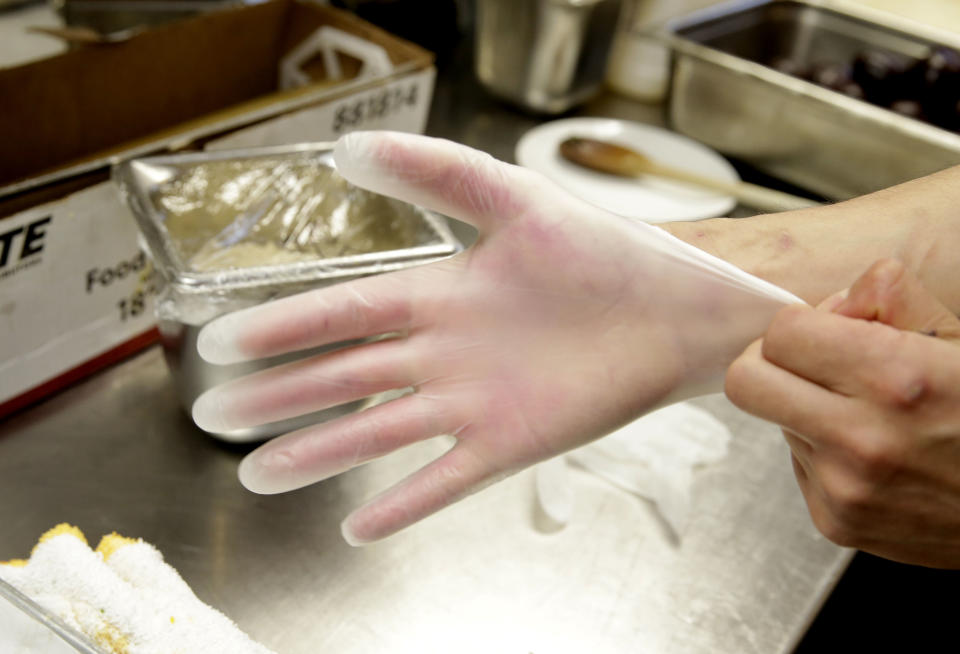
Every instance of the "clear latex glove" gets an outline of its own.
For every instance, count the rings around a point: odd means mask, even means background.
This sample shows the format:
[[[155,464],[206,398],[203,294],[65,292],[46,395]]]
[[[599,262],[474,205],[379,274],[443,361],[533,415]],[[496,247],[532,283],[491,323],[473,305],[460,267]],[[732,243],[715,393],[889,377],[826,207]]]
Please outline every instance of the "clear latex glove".
[[[274,421],[394,389],[413,388],[414,392],[368,410],[277,438],[247,456],[240,466],[241,483],[257,493],[278,493],[314,483],[409,444],[440,434],[455,435],[456,443],[447,453],[349,515],[343,524],[344,537],[354,545],[386,537],[499,478],[604,435],[648,411],[694,395],[721,391],[725,367],[764,329],[779,307],[801,300],[651,226],[610,214],[576,199],[537,174],[451,142],[405,134],[369,132],[342,137],[334,154],[340,173],[356,185],[439,211],[478,227],[479,241],[461,255],[430,265],[362,279],[294,296],[222,317],[207,325],[198,337],[201,356],[218,364],[254,359],[351,339],[393,333],[394,337],[267,370],[208,391],[194,404],[194,419],[200,427],[217,432]]]

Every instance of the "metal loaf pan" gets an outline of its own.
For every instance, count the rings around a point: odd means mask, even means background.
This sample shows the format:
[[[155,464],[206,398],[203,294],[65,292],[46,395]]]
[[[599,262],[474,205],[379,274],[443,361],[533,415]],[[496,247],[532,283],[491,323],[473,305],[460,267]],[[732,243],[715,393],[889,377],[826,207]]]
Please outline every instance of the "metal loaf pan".
[[[399,270],[440,260],[463,250],[443,216],[351,186],[335,174],[331,143],[297,145],[157,156],[123,162],[115,167],[112,175],[140,228],[142,243],[156,270],[156,312],[165,357],[182,405],[188,413],[199,394],[230,379],[299,358],[355,343],[340,343],[306,352],[222,367],[200,359],[196,345],[201,326],[220,315],[280,297],[365,276]],[[228,441],[260,440],[315,422],[326,421],[363,408],[364,400],[336,406],[307,416],[259,427],[212,434]],[[325,181],[313,186],[309,176],[320,173]],[[242,259],[233,258],[237,252],[247,253]]]
[[[958,47],[957,36],[885,18],[879,13],[821,0],[740,0],[683,17],[668,24],[661,33],[674,55],[668,119],[674,129],[776,177],[836,200],[871,192],[960,163],[960,135],[782,73],[764,64],[784,55],[808,64],[826,61],[850,61],[860,52],[874,48],[921,60],[936,46]]]

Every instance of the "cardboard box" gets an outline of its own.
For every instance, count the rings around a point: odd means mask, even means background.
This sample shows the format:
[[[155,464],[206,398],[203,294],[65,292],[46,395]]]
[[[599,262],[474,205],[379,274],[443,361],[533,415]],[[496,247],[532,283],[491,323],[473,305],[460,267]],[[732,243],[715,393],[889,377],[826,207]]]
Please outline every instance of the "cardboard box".
[[[262,4],[225,9],[151,29],[122,42],[85,47],[54,57],[0,72],[0,206],[0,373],[0,418],[155,341],[150,266],[140,251],[135,223],[109,179],[110,165],[120,159],[167,150],[232,147],[335,140],[340,134],[359,128],[423,132],[435,79],[432,54],[341,11],[294,0],[271,0]],[[364,76],[361,61],[341,53],[336,56],[346,80],[332,81],[319,61],[305,60],[301,68],[312,81],[301,88],[279,90],[280,64],[297,46],[325,25],[382,47],[393,70]]]

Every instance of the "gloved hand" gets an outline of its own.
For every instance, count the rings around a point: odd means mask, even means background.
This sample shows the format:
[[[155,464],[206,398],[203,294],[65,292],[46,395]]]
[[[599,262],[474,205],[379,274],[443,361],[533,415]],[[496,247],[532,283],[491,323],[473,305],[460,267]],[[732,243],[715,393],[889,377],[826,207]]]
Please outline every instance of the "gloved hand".
[[[452,434],[457,442],[447,453],[346,517],[343,536],[353,545],[386,537],[499,478],[608,433],[650,410],[694,395],[721,391],[725,367],[764,330],[777,309],[798,299],[649,225],[612,215],[576,199],[537,174],[450,142],[410,135],[374,132],[349,134],[337,143],[334,159],[341,174],[356,185],[426,207],[477,226],[479,241],[456,257],[417,268],[369,277],[297,295],[219,318],[203,328],[198,342],[201,356],[218,364],[254,359],[335,342],[387,334],[391,337],[267,370],[208,391],[194,404],[194,420],[205,429],[223,431],[283,419],[394,389],[412,388],[414,392],[367,410],[279,437],[248,455],[239,468],[242,484],[258,493],[278,493],[314,483],[409,444],[440,434]]]

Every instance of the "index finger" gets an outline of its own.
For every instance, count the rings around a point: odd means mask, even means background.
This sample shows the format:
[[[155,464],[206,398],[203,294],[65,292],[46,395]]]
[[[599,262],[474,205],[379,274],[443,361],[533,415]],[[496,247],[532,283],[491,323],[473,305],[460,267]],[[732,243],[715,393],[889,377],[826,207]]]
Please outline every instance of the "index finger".
[[[758,340],[751,344],[729,367],[724,382],[725,394],[735,406],[755,416],[776,424],[795,433],[812,444],[817,441],[829,440],[833,431],[843,431],[854,417],[848,398],[772,362],[762,354],[763,341]]]
[[[772,364],[818,385],[846,396],[857,396],[876,387],[879,372],[891,370],[900,359],[903,332],[882,323],[849,318],[836,313],[829,313],[798,305],[793,305],[780,310],[773,319],[762,341],[761,350],[762,357]]]
[[[901,407],[912,407],[922,398],[956,387],[957,366],[953,363],[959,360],[957,345],[950,341],[892,327],[878,322],[850,318],[837,314],[788,306],[777,314],[762,342],[762,356],[768,362],[835,393]]]

